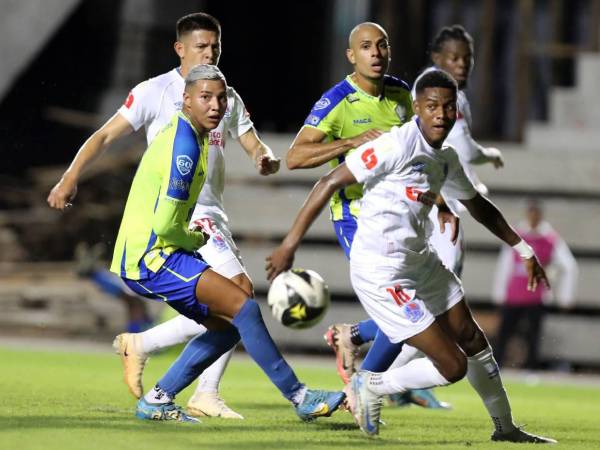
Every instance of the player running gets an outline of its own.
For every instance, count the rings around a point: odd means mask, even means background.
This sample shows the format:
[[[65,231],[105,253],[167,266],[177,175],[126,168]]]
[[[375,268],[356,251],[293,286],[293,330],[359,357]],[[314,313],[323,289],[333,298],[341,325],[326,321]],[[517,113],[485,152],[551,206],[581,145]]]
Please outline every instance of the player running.
[[[177,40],[174,47],[181,65],[166,73],[141,83],[133,89],[117,113],[86,141],[61,179],[52,190],[48,198],[50,206],[62,210],[75,196],[80,175],[112,142],[144,126],[149,145],[161,129],[181,107],[185,76],[195,64],[217,64],[221,53],[221,26],[215,18],[205,13],[196,13],[179,18],[176,27]],[[229,228],[228,219],[223,207],[224,175],[224,148],[227,135],[237,139],[253,162],[261,175],[268,175],[279,171],[280,161],[258,137],[241,98],[233,88],[227,86],[227,112],[219,126],[210,131],[207,178],[199,195],[192,218],[192,226],[201,226],[210,237],[207,243],[199,250],[204,260],[218,273],[230,279],[252,297],[253,287]],[[116,337],[114,345],[123,362],[125,381],[131,393],[138,399],[143,393],[142,376],[144,366],[150,354],[179,343],[183,343],[207,329],[182,315],[139,334],[122,334]],[[190,413],[196,415],[240,419],[244,418],[225,404],[218,394],[219,383],[232,353],[232,349],[205,371],[199,381],[196,391],[189,401],[187,407]]]
[[[290,169],[310,168],[329,163],[332,168],[341,164],[354,149],[363,143],[377,137],[392,127],[404,124],[413,115],[411,95],[407,84],[396,78],[386,75],[391,55],[387,33],[377,24],[368,22],[357,25],[350,33],[347,57],[355,71],[324,94],[315,104],[287,154],[287,164]],[[358,346],[353,344],[352,340],[361,339],[360,343],[376,339],[362,367],[375,371],[385,371],[391,362],[385,358],[390,343],[386,336],[378,331],[376,324],[371,321],[364,321],[350,333],[350,326],[338,325],[330,328],[326,336],[327,342],[336,352],[337,370],[345,384],[353,373]],[[349,257],[359,211],[359,203],[362,196],[362,185],[354,184],[333,193],[330,203],[330,216],[339,242],[347,257]],[[445,403],[438,401],[431,392],[424,390],[407,392],[403,398],[419,405],[432,408],[447,407]]]
[[[356,182],[363,182],[364,190],[357,230],[351,250],[350,267],[352,285],[366,311],[393,343],[406,342],[423,352],[428,358],[414,359],[404,366],[377,373],[363,369],[352,376],[349,404],[361,429],[369,435],[378,434],[382,396],[411,389],[449,385],[466,376],[482,399],[495,426],[492,441],[552,443],[557,441],[527,433],[513,423],[509,401],[487,338],[473,318],[465,299],[462,284],[456,275],[446,267],[428,245],[432,224],[428,217],[434,201],[440,195],[460,201],[475,219],[519,253],[527,270],[529,289],[536,289],[539,283],[549,283],[533,251],[507,223],[499,210],[476,190],[464,172],[456,151],[452,147],[442,146],[456,119],[457,84],[450,75],[440,70],[432,70],[422,75],[415,84],[416,98],[413,104],[416,116],[408,125],[394,128],[374,141],[363,144],[338,167],[320,179],[311,192],[283,242],[270,256],[267,271],[269,279],[291,266],[300,241],[333,192]],[[456,228],[452,237],[456,239]]]
[[[232,281],[215,272],[195,251],[204,245],[206,237],[202,227],[189,228],[191,214],[208,173],[208,132],[219,125],[227,108],[228,98],[225,78],[215,65],[198,65],[191,69],[185,79],[182,111],[176,113],[154,139],[143,156],[131,186],[115,245],[111,271],[121,276],[127,286],[139,295],[166,303],[180,313],[204,326],[208,330],[190,341],[180,356],[154,388],[138,401],[136,415],[140,419],[195,422],[200,420],[186,414],[173,401],[176,395],[187,386],[207,367],[242,340],[245,349],[293,406],[302,421],[330,415],[345,398],[345,393],[309,390],[300,382],[275,345],[265,326],[257,302]]]
[[[499,169],[504,164],[501,152],[497,149],[483,147],[474,140],[471,133],[472,121],[470,106],[465,92],[474,63],[473,37],[459,24],[441,29],[433,40],[431,54],[433,66],[425,70],[425,72],[439,68],[449,73],[458,82],[457,105],[458,110],[456,122],[446,139],[445,144],[450,145],[455,149],[467,175],[480,193],[487,195],[488,189],[479,179],[471,165],[490,163]],[[346,361],[353,362],[352,355],[357,354],[360,345],[373,339],[374,334],[371,330],[377,327],[372,319],[355,324],[335,324],[329,328],[328,335],[337,337],[336,345],[332,346],[339,358],[344,357]],[[444,234],[439,227],[434,227],[429,240],[443,263],[460,278],[462,273],[465,246],[463,230],[460,226],[458,237],[455,243],[451,241],[448,230]],[[405,345],[400,356],[391,366],[399,367],[415,357],[423,356],[413,347]],[[459,202],[448,200],[449,207],[456,213],[463,212],[464,208]],[[395,402],[402,404],[411,396],[410,392],[399,396],[395,395],[391,397]],[[437,208],[433,207],[429,218],[436,224],[438,213]],[[348,364],[347,378],[355,371],[354,364]]]

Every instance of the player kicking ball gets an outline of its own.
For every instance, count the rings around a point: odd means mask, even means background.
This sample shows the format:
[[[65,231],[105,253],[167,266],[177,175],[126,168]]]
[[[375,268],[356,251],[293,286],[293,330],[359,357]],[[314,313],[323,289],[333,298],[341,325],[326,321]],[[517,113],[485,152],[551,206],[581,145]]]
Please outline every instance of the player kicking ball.
[[[207,235],[198,229],[189,230],[189,221],[199,193],[207,176],[208,132],[218,126],[224,115],[227,105],[227,85],[223,75],[215,65],[199,65],[193,67],[186,76],[183,97],[183,107],[159,133],[144,154],[133,181],[116,241],[111,270],[121,276],[127,286],[141,296],[165,302],[183,315],[205,326],[209,330],[190,341],[180,356],[152,390],[140,399],[137,405],[136,416],[142,419],[199,422],[174,404],[174,398],[209,366],[241,340],[250,355],[282,393],[294,406],[299,417],[304,420],[331,415],[345,398],[344,393],[308,389],[300,382],[277,348],[264,324],[258,305],[246,292],[230,280],[218,274],[194,251],[206,242]]]
[[[465,174],[454,148],[442,146],[456,119],[457,85],[450,75],[440,70],[433,70],[422,75],[416,82],[416,98],[413,104],[416,116],[411,122],[359,147],[344,163],[319,180],[300,211],[291,229],[280,245],[267,260],[268,279],[289,268],[302,238],[333,192],[351,183],[363,183],[364,190],[357,230],[351,250],[351,281],[358,298],[369,315],[393,343],[405,342],[423,352],[428,357],[413,360],[401,367],[378,373],[361,370],[350,379],[349,406],[362,431],[369,435],[378,435],[382,396],[409,390],[442,386],[459,381],[468,373],[468,379],[482,399],[496,427],[491,440],[512,442],[553,443],[557,441],[527,433],[514,424],[510,406],[491,348],[483,332],[473,318],[464,297],[462,284],[455,274],[445,267],[427,244],[432,225],[428,215],[437,196],[459,200],[475,218],[498,237],[517,250],[525,262],[531,290],[542,282],[548,284],[546,276],[533,251],[511,227],[493,204],[477,192]],[[456,240],[457,229],[453,226],[452,241]]]

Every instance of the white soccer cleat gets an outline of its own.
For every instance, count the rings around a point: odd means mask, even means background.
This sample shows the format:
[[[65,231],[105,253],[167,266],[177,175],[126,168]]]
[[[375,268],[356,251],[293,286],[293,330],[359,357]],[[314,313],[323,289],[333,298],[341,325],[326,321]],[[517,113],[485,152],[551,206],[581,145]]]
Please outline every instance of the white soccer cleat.
[[[374,374],[371,372],[362,370],[353,375],[350,381],[350,387],[352,391],[353,408],[351,405],[351,411],[355,420],[363,432],[370,436],[376,436],[379,432],[379,427],[381,423],[380,417],[381,409],[383,402],[383,397],[372,392],[368,387],[369,378]]]
[[[336,361],[337,371],[344,384],[348,384],[352,376],[356,371],[355,364],[358,353],[358,346],[352,343],[351,338],[351,325],[347,324],[335,324],[330,326],[324,336],[327,343],[333,350],[336,356]]]
[[[217,392],[200,392],[194,394],[189,400],[186,408],[190,415],[200,417],[218,417],[228,419],[244,419],[244,417],[230,408],[225,404],[224,400],[220,398]]]
[[[141,350],[141,337],[133,333],[124,333],[117,336],[113,342],[113,347],[120,356],[124,372],[124,380],[131,394],[138,399],[142,397],[143,393],[143,389],[142,376],[145,365],[148,359],[148,355]]]

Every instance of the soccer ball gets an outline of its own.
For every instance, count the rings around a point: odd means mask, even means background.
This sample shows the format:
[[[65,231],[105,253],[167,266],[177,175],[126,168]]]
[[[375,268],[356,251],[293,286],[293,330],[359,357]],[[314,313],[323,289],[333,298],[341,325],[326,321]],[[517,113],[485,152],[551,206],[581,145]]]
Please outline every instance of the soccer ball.
[[[328,287],[321,276],[314,271],[295,268],[280,274],[273,280],[268,293],[268,303],[275,318],[285,326],[296,329],[308,328],[318,323],[323,317],[330,303],[330,296]]]

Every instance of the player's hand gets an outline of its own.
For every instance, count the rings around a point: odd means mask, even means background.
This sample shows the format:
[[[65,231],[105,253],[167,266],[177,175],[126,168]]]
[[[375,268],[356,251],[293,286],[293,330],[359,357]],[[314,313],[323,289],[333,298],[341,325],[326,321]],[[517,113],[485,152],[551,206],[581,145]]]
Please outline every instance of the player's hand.
[[[63,177],[51,190],[47,199],[49,206],[56,209],[63,210],[72,206],[71,202],[77,194],[77,184],[76,180],[70,177]]]
[[[438,218],[441,234],[445,233],[447,223],[450,228],[450,239],[453,245],[456,245],[458,237],[459,230],[460,218],[449,210],[447,211],[442,210],[438,208]]]
[[[201,235],[203,239],[203,243],[198,247],[200,247],[204,246],[209,240],[211,236],[204,228],[201,224],[197,224],[190,230],[194,233],[198,235]]]
[[[265,269],[267,273],[267,278],[271,283],[274,278],[282,272],[288,270],[292,267],[294,260],[294,251],[283,245],[281,245],[273,251],[271,255],[266,258],[266,262]]]
[[[256,162],[256,166],[260,175],[266,176],[267,175],[273,174],[279,171],[281,159],[279,158],[273,157],[269,155],[261,155]]]
[[[503,168],[504,166],[504,161],[503,156],[500,150],[496,148],[492,147],[488,147],[490,148],[487,148],[488,153],[490,156],[490,161],[496,169]]]
[[[540,283],[541,281],[548,288],[550,288],[550,284],[544,269],[540,264],[536,256],[531,257],[523,261],[528,274],[528,282],[527,289],[530,291],[535,291]]]
[[[378,129],[370,129],[350,139],[351,142],[354,148],[358,147],[364,143],[371,141],[377,138],[383,134],[383,131]]]

